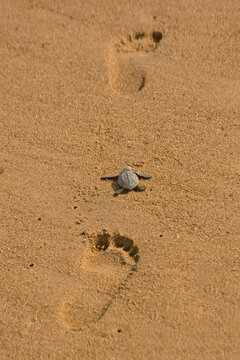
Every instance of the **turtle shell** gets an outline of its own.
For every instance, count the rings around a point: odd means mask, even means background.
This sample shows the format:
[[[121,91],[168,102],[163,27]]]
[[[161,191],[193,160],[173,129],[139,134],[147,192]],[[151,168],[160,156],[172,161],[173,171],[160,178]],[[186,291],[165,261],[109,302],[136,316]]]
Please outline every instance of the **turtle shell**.
[[[119,175],[118,179],[118,183],[120,186],[120,187],[131,190],[137,186],[139,182],[138,176],[133,172],[132,171],[128,171],[125,170]]]

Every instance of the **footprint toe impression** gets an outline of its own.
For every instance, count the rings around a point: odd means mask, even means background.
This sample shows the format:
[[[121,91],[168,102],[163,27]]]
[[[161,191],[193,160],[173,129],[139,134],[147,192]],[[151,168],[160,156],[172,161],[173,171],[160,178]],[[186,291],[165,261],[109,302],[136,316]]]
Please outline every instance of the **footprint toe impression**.
[[[132,94],[140,91],[145,87],[146,81],[146,76],[143,63],[141,60],[141,54],[152,52],[156,50],[162,37],[162,33],[158,31],[154,31],[150,33],[140,32],[129,34],[125,37],[120,39],[110,50],[109,57],[109,73],[110,85],[113,90],[121,94]]]
[[[61,305],[60,316],[60,320],[65,327],[72,330],[80,330],[92,323],[96,323],[103,317],[126,284],[136,270],[139,259],[138,248],[132,240],[125,236],[118,234],[110,235],[108,232],[104,231],[96,236],[89,236],[86,240],[86,245],[81,262],[81,269],[83,273],[82,279],[84,282],[70,294],[67,294]]]

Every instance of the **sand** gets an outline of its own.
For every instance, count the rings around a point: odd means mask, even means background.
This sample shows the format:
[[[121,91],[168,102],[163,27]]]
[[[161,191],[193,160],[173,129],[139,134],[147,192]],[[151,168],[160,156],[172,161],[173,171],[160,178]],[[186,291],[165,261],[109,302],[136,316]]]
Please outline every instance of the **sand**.
[[[0,215],[1,262],[0,281],[0,359],[26,360],[30,359],[139,360],[221,359],[232,360],[240,358],[240,285],[240,224],[240,149],[239,114],[240,92],[240,5],[238,0],[184,0],[94,1],[64,0],[2,0],[0,4]],[[152,174],[152,179],[139,181],[148,188],[143,192],[131,192],[114,197],[115,182],[100,180],[101,176],[119,172],[129,164],[136,171]]]

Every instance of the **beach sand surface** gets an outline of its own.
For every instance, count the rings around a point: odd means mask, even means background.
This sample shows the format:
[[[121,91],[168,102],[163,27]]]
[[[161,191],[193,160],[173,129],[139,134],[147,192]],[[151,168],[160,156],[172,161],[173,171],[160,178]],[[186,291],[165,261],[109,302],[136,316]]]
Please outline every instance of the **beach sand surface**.
[[[240,130],[239,126],[240,82],[240,3],[236,0],[164,0],[160,1],[84,0],[0,0],[0,313],[0,359],[27,360],[79,360],[240,360],[240,288],[239,284],[240,268]],[[120,173],[126,165],[132,166],[135,172],[152,174],[152,179],[139,181],[148,188],[142,192],[133,191],[113,197],[117,182],[100,180],[101,176]]]

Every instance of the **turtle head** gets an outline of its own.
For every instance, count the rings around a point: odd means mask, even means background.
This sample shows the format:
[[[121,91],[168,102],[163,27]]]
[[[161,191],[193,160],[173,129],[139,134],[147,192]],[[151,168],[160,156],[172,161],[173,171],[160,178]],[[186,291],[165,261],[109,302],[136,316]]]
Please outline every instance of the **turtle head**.
[[[124,168],[123,171],[132,171],[132,167],[130,166],[128,166]]]

